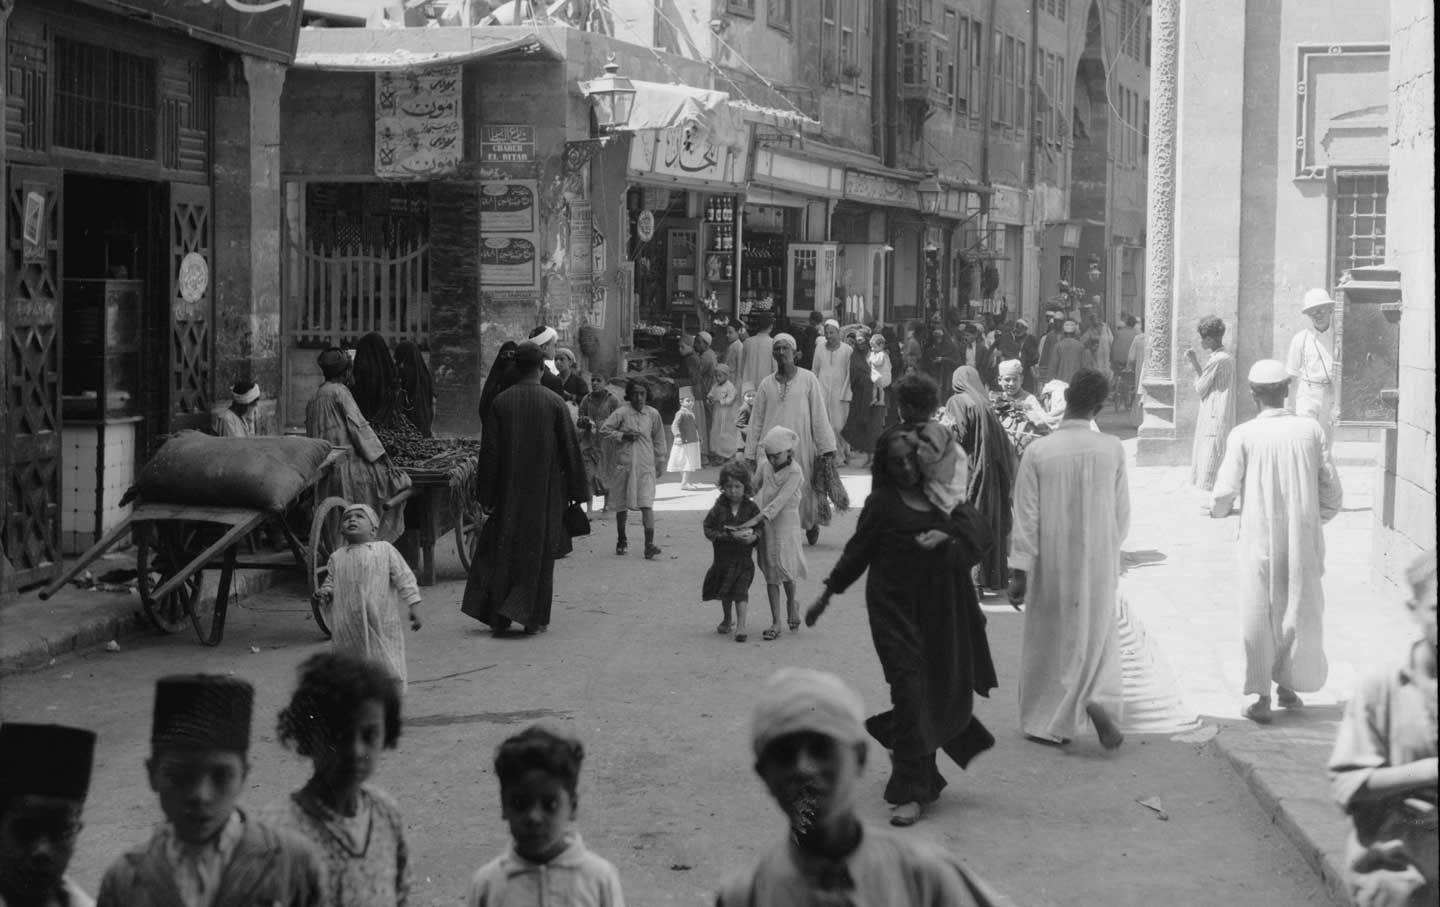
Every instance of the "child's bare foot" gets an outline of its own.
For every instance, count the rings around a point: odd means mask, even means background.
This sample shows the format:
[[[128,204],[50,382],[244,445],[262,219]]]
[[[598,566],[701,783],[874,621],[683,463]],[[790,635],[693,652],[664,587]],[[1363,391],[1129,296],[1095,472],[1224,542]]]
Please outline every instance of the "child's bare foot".
[[[1107,750],[1113,750],[1119,747],[1124,741],[1124,736],[1120,731],[1107,711],[1101,706],[1095,703],[1091,703],[1085,707],[1087,714],[1095,725],[1102,747]]]

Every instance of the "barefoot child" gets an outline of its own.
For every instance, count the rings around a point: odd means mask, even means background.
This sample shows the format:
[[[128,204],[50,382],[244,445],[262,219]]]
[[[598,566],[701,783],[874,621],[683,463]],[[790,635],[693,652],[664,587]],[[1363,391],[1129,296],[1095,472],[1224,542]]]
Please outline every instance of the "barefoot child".
[[[1433,547],[1419,557],[1406,573],[1412,591],[1407,606],[1423,634],[1392,666],[1365,679],[1347,706],[1329,765],[1333,796],[1352,818],[1353,827],[1347,847],[1345,877],[1351,897],[1356,905],[1437,904],[1437,863],[1440,859],[1440,839],[1437,835],[1437,552]]]
[[[399,808],[389,795],[367,783],[384,749],[394,749],[400,730],[400,695],[398,685],[384,665],[350,653],[324,652],[311,656],[301,665],[299,683],[288,706],[278,714],[278,739],[313,763],[313,773],[306,785],[264,812],[261,817],[309,842],[325,866],[328,904],[362,907],[404,907],[411,887],[407,845]]]
[[[382,661],[399,681],[403,692],[407,676],[401,605],[407,604],[412,631],[421,629],[421,621],[416,610],[421,600],[414,574],[392,544],[374,539],[379,522],[374,511],[366,504],[352,504],[342,513],[341,532],[346,544],[330,554],[326,578],[317,595],[325,609],[326,621],[332,629],[332,649]]]
[[[721,600],[723,619],[715,631],[723,635],[734,631],[736,642],[747,642],[746,621],[748,590],[754,578],[754,563],[752,549],[760,537],[757,529],[737,527],[755,518],[759,513],[757,506],[750,498],[750,474],[747,466],[741,461],[731,460],[721,467],[718,483],[721,495],[704,519],[704,534],[713,544],[714,560],[703,581],[702,600]]]
[[[572,907],[625,907],[619,876],[612,864],[588,850],[572,826],[578,806],[578,778],[584,751],[579,741],[559,735],[536,725],[501,743],[493,763],[500,786],[502,814],[512,833],[512,848],[477,871],[470,884],[466,899],[467,907],[539,907],[546,904],[563,904]]]
[[[232,676],[199,674],[162,677],[156,684],[151,737],[151,757],[145,762],[150,786],[157,795],[166,821],[147,843],[117,858],[105,875],[97,901],[98,907],[145,907],[149,905],[208,904],[214,907],[238,907],[261,904],[288,907],[318,907],[328,903],[322,886],[322,867],[308,845],[237,808],[237,799],[246,785],[254,689],[248,682]]]
[[[701,451],[693,390],[689,387],[681,387],[680,392],[680,408],[672,421],[671,430],[673,437],[673,443],[666,471],[681,473],[681,490],[696,490],[699,486],[692,484],[692,475],[701,468]]]
[[[739,527],[750,528],[764,522],[764,530],[759,551],[761,569],[765,577],[773,624],[761,634],[766,641],[774,640],[782,634],[779,606],[780,589],[784,587],[788,621],[791,632],[797,631],[800,625],[795,582],[807,576],[802,543],[803,531],[799,511],[800,501],[805,489],[805,481],[799,465],[794,462],[793,451],[799,439],[794,431],[783,426],[774,426],[761,441],[767,458],[759,465],[757,481],[760,489],[754,501],[760,512]]]

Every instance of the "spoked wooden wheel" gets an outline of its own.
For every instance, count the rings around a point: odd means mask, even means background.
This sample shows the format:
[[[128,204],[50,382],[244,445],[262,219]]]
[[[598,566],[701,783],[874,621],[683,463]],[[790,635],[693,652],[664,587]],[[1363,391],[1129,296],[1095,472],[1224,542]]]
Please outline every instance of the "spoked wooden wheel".
[[[340,526],[344,510],[349,504],[344,498],[333,496],[323,500],[315,509],[312,517],[307,554],[307,574],[311,596],[312,613],[318,627],[327,638],[331,635],[320,604],[316,596],[327,578],[329,558],[340,542]]]
[[[462,508],[457,515],[454,533],[461,564],[468,574],[477,550],[480,532],[483,525],[483,517],[478,503],[472,497],[467,497]]]
[[[137,533],[137,587],[145,615],[159,631],[167,634],[181,631],[192,622],[191,612],[199,598],[203,573],[197,570],[180,585],[160,599],[154,597],[153,592],[177,574],[205,545],[195,524],[182,521],[143,523]]]

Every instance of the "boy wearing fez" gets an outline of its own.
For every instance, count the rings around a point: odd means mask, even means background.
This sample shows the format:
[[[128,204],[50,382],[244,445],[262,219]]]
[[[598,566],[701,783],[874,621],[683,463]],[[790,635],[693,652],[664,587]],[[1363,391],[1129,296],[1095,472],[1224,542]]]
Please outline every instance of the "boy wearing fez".
[[[761,687],[751,726],[756,771],[790,822],[788,840],[768,850],[752,870],[732,879],[718,894],[715,907],[807,907],[824,904],[884,905],[888,907],[998,907],[1012,903],[961,867],[958,860],[933,842],[861,823],[854,804],[867,754],[863,704],[859,696],[834,674],[794,667],[779,670]]]
[[[64,875],[82,826],[81,815],[90,781],[96,735],[89,731],[56,725],[0,723],[0,907],[91,907],[95,903]]]
[[[100,907],[251,907],[258,905],[309,907],[324,904],[321,864],[305,844],[237,809],[236,800],[247,778],[253,688],[248,682],[228,676],[195,674],[164,677],[157,681],[151,737],[152,753],[146,765],[151,787],[157,794],[166,820],[148,843],[123,855],[106,872],[97,901]]]

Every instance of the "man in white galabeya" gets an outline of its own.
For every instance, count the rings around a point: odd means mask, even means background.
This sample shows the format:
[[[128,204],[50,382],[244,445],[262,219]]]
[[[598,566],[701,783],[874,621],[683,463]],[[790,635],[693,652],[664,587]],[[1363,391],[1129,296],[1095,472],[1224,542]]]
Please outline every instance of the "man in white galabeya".
[[[1317,288],[1306,291],[1301,309],[1311,324],[1294,335],[1289,346],[1284,367],[1289,376],[1295,378],[1294,413],[1315,418],[1322,428],[1326,452],[1331,448],[1336,417],[1335,378],[1336,372],[1332,348],[1333,336],[1330,331],[1335,303],[1325,290]]]
[[[1212,517],[1225,518],[1240,499],[1238,590],[1242,614],[1246,663],[1244,694],[1258,697],[1242,713],[1260,725],[1271,722],[1271,685],[1276,686],[1278,706],[1292,710],[1304,705],[1297,693],[1322,689],[1329,669],[1323,646],[1323,608],[1324,539],[1321,527],[1341,510],[1341,485],[1324,448],[1323,434],[1316,421],[1283,408],[1291,380],[1284,365],[1274,360],[1260,360],[1248,372],[1249,391],[1259,410],[1257,417],[1230,430],[1213,492]]]

